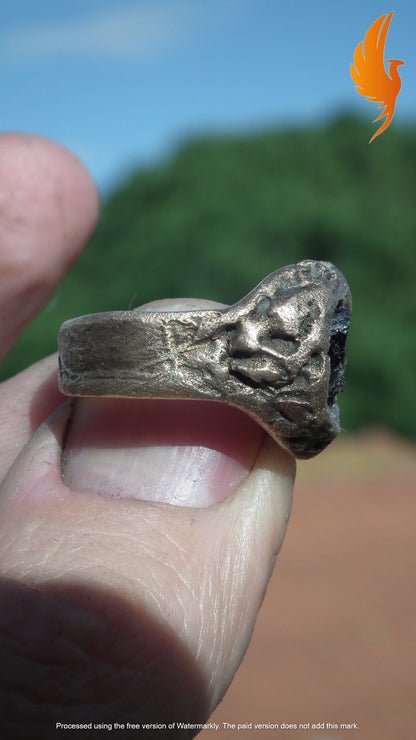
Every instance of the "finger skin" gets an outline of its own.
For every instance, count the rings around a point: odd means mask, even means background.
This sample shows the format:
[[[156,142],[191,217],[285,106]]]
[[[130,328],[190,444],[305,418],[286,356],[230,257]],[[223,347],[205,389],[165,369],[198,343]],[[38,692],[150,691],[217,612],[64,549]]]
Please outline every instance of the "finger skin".
[[[58,364],[58,358],[55,354],[36,363],[14,377],[0,384],[0,484],[14,461],[37,429],[51,414],[57,407],[66,401],[58,386],[57,372]]]
[[[80,624],[82,612],[96,620],[96,639],[90,650],[87,637],[83,646],[83,661],[73,663],[72,652],[76,651],[79,630],[70,625],[60,632],[64,642],[62,662],[51,669],[51,706],[66,707],[66,717],[79,718],[81,709],[73,699],[75,688],[81,685],[86,671],[93,671],[96,663],[108,665],[95,688],[91,687],[83,705],[93,714],[98,704],[109,719],[104,698],[116,664],[122,668],[117,686],[113,686],[111,710],[144,722],[152,717],[172,719],[171,686],[181,682],[194,688],[182,697],[179,710],[183,717],[199,722],[206,720],[225,692],[245,652],[278,550],[281,546],[289,516],[294,472],[294,460],[270,440],[262,449],[250,474],[232,496],[219,504],[204,509],[184,508],[129,499],[115,499],[68,490],[60,476],[62,438],[65,432],[68,410],[61,406],[54,419],[41,426],[6,477],[0,492],[0,537],[1,571],[6,584],[29,588],[53,601],[41,609],[42,618],[22,627],[31,638],[28,650],[34,661],[27,663],[24,691],[30,695],[42,660],[39,633],[49,624],[64,624],[59,615],[69,603],[78,616],[74,624]],[[146,671],[156,662],[159,668],[149,679],[159,687],[153,698],[146,693]],[[109,634],[116,629],[121,636],[118,646],[106,661]],[[160,641],[169,646],[165,663],[155,649]],[[29,710],[36,715],[40,691],[38,687]],[[53,716],[44,717],[45,738]],[[51,640],[60,642],[52,630]],[[145,707],[138,699],[146,695]],[[11,623],[16,610],[10,609]],[[53,686],[61,687],[58,697]],[[69,692],[62,690],[64,679]]]
[[[56,384],[56,358],[49,358],[7,382],[0,391],[1,439],[5,442],[0,470],[5,477],[0,488],[0,633],[0,681],[3,692],[5,733],[8,738],[28,738],[28,728],[46,739],[56,737],[55,721],[161,721],[204,722],[223,696],[246,650],[273,565],[282,543],[289,516],[295,468],[294,460],[268,438],[247,468],[247,475],[229,497],[215,505],[196,508],[145,501],[136,496],[121,499],[71,488],[62,476],[63,449],[68,433],[71,403],[63,403]],[[96,191],[81,164],[59,146],[38,137],[8,135],[0,139],[0,275],[5,278],[0,295],[0,335],[4,353],[33,314],[37,312],[80,251],[95,222],[98,205]],[[175,731],[172,737],[193,737],[198,730]],[[116,468],[117,444],[108,453]],[[163,467],[164,449],[160,448],[159,466]],[[198,423],[204,424],[203,408]]]
[[[97,190],[89,174],[81,162],[66,149],[48,139],[28,134],[10,133],[0,135],[0,360],[6,355],[13,343],[24,328],[46,303],[62,278],[79,255],[96,223],[99,204]]]

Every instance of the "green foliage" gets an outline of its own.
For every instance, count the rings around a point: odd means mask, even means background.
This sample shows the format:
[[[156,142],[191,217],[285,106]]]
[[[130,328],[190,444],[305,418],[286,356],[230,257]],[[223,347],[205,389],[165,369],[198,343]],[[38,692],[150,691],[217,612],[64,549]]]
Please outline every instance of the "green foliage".
[[[5,364],[3,378],[55,349],[59,323],[72,316],[97,311],[130,308],[161,297],[196,296],[232,303],[254,287],[265,275],[286,264],[309,258],[331,260],[344,272],[351,286],[354,300],[353,320],[349,342],[346,390],[340,400],[344,427],[352,431],[365,425],[384,425],[410,437],[415,434],[416,403],[414,394],[415,258],[416,130],[391,128],[369,146],[369,126],[346,114],[321,128],[279,130],[251,136],[206,138],[186,143],[170,162],[135,174],[104,205],[101,223],[83,257],[64,282],[54,300],[21,339]]]

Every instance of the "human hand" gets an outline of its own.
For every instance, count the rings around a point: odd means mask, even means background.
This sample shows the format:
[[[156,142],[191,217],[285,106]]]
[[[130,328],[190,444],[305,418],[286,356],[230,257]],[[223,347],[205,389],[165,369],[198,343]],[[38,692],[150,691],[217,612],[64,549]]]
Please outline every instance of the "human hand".
[[[236,409],[217,403],[118,399],[82,399],[73,403],[60,394],[57,384],[57,355],[39,362],[0,386],[0,505],[2,738],[56,737],[56,722],[67,723],[204,723],[223,696],[243,658],[288,520],[295,469],[294,461],[247,416]],[[18,134],[0,136],[0,339],[3,357],[26,324],[42,307],[79,254],[95,224],[99,207],[95,187],[82,165],[68,151],[42,138]],[[193,737],[199,729],[174,727],[169,733],[174,737]]]

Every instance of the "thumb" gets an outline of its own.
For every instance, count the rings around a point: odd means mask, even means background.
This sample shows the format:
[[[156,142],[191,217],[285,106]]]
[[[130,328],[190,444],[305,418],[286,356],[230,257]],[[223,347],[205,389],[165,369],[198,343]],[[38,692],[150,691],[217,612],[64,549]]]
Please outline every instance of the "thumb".
[[[8,474],[0,490],[0,551],[3,585],[8,680],[15,674],[15,690],[28,696],[27,713],[18,711],[18,722],[24,723],[29,715],[42,724],[46,738],[55,734],[54,722],[68,717],[71,721],[107,720],[203,722],[222,698],[246,650],[273,565],[284,536],[290,510],[295,466],[293,459],[262,432],[252,419],[230,407],[216,403],[101,399],[90,399],[64,404],[33,436]],[[24,671],[22,671],[22,643],[16,640],[23,634]],[[47,717],[43,707],[46,700],[50,709]]]

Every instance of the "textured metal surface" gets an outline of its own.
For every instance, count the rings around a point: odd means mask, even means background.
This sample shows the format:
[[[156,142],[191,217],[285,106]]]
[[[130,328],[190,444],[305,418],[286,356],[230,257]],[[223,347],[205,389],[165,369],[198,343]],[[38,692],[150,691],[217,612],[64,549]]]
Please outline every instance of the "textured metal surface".
[[[212,400],[235,405],[255,418],[274,438],[299,458],[312,457],[325,448],[339,432],[339,412],[335,396],[343,389],[344,371],[344,350],[351,312],[351,295],[344,276],[330,263],[307,260],[278,270],[267,277],[247,296],[232,306],[219,309],[176,311],[145,311],[139,309],[88,315],[65,322],[59,333],[60,387],[66,395]]]

